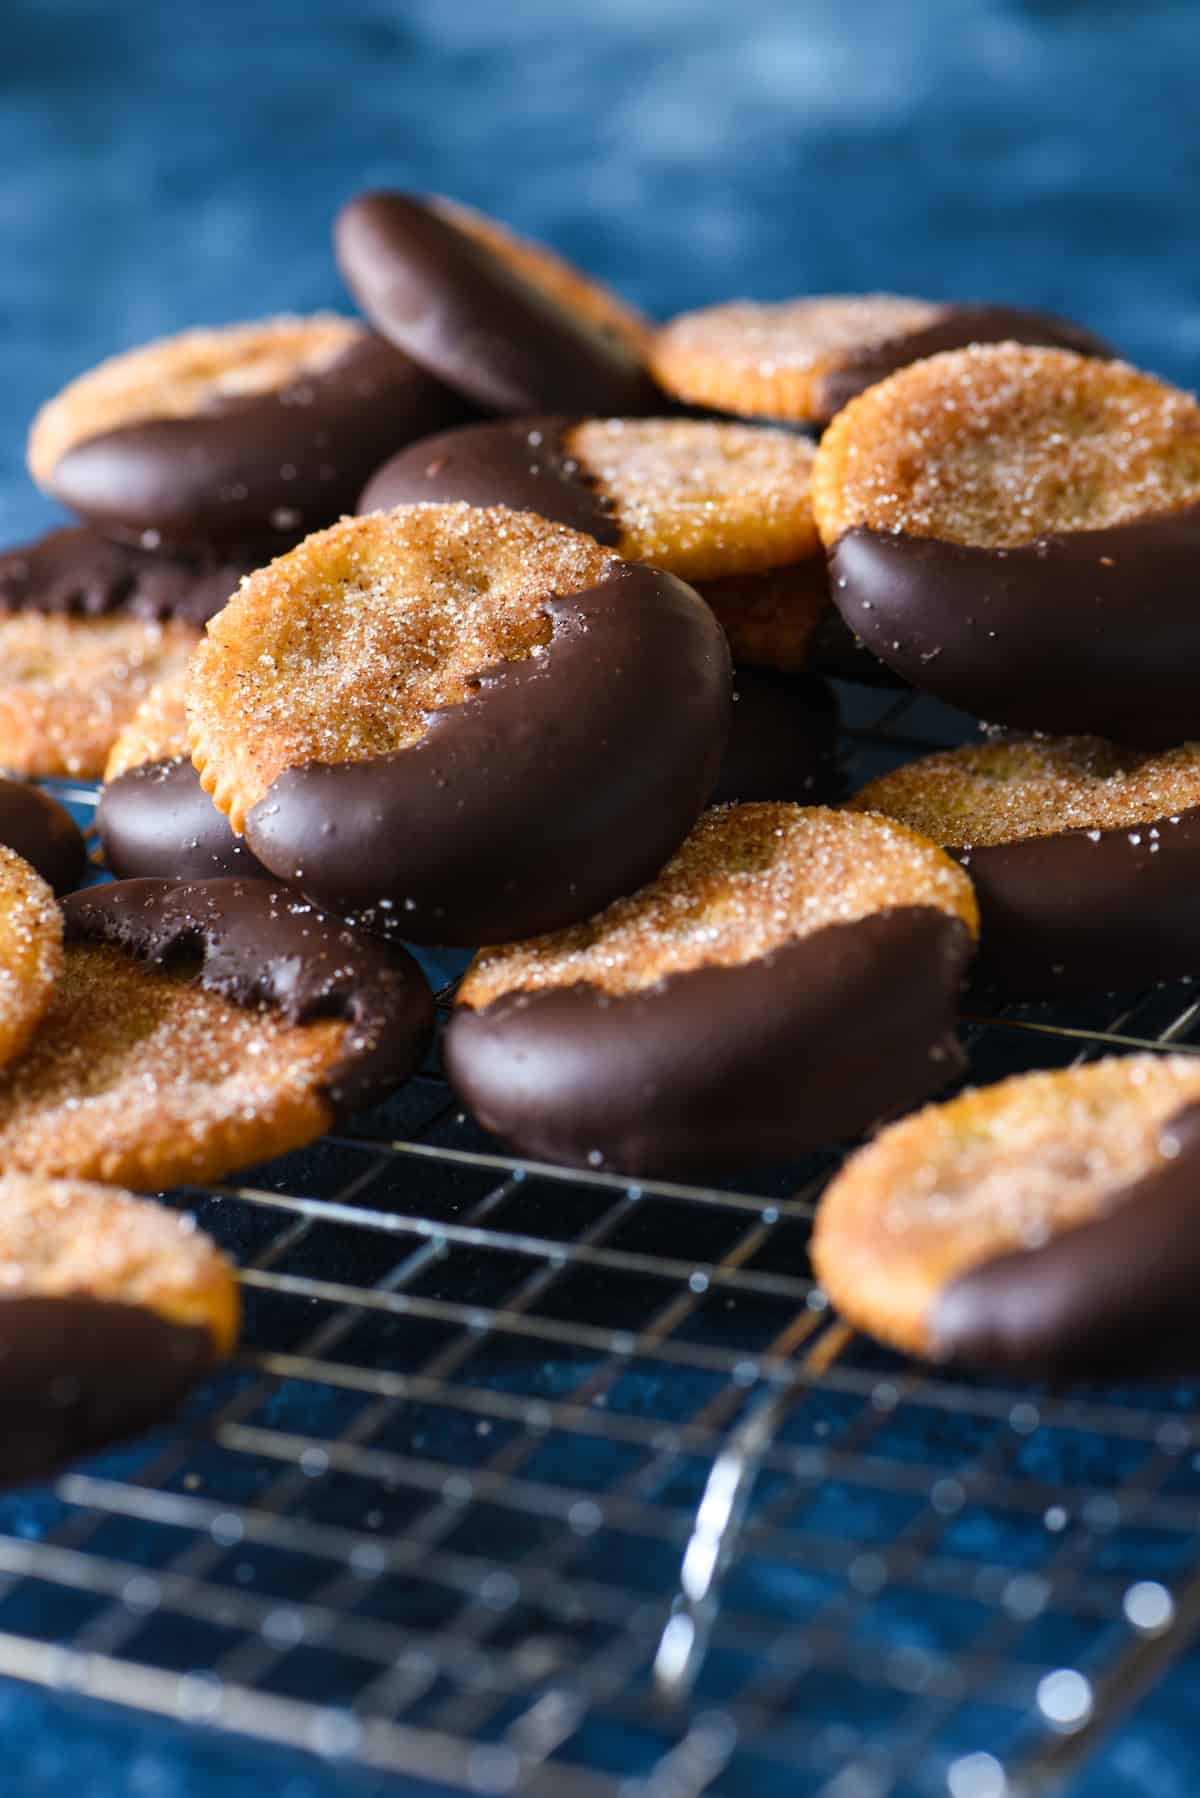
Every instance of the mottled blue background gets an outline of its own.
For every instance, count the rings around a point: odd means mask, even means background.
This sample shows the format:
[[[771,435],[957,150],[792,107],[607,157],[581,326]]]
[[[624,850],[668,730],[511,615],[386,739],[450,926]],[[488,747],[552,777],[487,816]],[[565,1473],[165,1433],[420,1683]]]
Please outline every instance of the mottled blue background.
[[[1034,302],[1081,316],[1139,360],[1186,382],[1200,379],[1200,260],[1196,246],[1200,129],[1200,6],[1190,0],[612,0],[590,7],[550,0],[160,0],[5,0],[0,13],[0,311],[6,352],[0,418],[0,533],[27,534],[52,514],[24,483],[23,434],[38,400],[101,355],[182,326],[344,301],[328,248],[328,220],[340,201],[368,182],[442,188],[550,239],[658,313],[727,296],[865,287]],[[1,1789],[96,1798],[242,1797],[270,1780],[283,1798],[313,1798],[325,1779],[220,1741],[183,1758],[167,1734],[122,1718],[108,1730],[15,1688],[0,1700]],[[1118,1737],[1084,1787],[1090,1798],[1188,1798],[1195,1672],[1179,1673]]]
[[[4,0],[0,311],[8,350],[0,475],[0,529],[11,535],[48,515],[30,501],[19,472],[25,421],[42,396],[101,354],[181,326],[344,301],[328,249],[328,218],[364,182],[445,188],[549,237],[660,313],[730,295],[881,286],[922,294],[1023,299],[1080,314],[1142,361],[1186,380],[1200,376],[1200,268],[1195,249],[1200,133],[1197,93],[1200,11],[1193,0],[614,0],[592,6],[541,0],[111,0]]]

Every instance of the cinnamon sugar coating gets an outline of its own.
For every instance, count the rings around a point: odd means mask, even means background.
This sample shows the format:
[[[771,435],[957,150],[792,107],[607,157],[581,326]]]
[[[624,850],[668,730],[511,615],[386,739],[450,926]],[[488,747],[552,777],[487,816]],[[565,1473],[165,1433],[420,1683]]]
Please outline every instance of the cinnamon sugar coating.
[[[1036,1246],[1103,1213],[1108,1198],[1163,1164],[1162,1128],[1177,1112],[1200,1099],[1200,1062],[1195,1057],[1142,1055],[1109,1059],[1075,1068],[1024,1074],[926,1108],[890,1127],[849,1160],[822,1197],[810,1249],[817,1276],[844,1318],[892,1345],[919,1354],[931,1352],[930,1310],[941,1291],[966,1271],[1007,1252]]]
[[[243,1008],[203,988],[188,968],[152,969],[108,944],[70,944],[51,1004],[25,1053],[0,1074],[0,1165],[8,1171],[90,1179],[154,1190],[181,1183],[218,1179],[236,1168],[304,1145],[329,1129],[334,1113],[323,1087],[344,1054],[350,1023],[330,1019],[293,1026],[271,1010]]]
[[[143,1307],[175,1325],[207,1329],[217,1354],[231,1352],[238,1332],[239,1302],[235,1269],[189,1217],[120,1189],[80,1180],[55,1180],[11,1173],[0,1178],[0,1307],[6,1299],[83,1296]]]
[[[239,833],[247,813],[286,767],[358,760],[408,747],[422,737],[429,712],[465,701],[483,671],[503,661],[525,660],[549,643],[553,625],[543,609],[550,598],[590,588],[622,565],[590,538],[529,514],[498,508],[418,505],[341,521],[247,578],[225,609],[212,620],[194,660],[187,701],[190,749],[205,788]]]
[[[480,1009],[506,993],[586,983],[614,996],[645,990],[672,975],[707,966],[735,966],[766,955],[829,925],[848,923],[892,906],[932,906],[960,919],[977,935],[978,916],[971,884],[961,869],[930,842],[889,821],[816,807],[767,802],[710,808],[655,881],[584,923],[545,936],[481,951],[459,987],[458,1002]]]
[[[653,332],[652,322],[607,287],[582,272],[548,246],[529,239],[464,203],[442,196],[431,196],[427,203],[441,217],[492,252],[514,272],[566,307],[621,341],[638,357],[646,355]]]
[[[965,848],[1012,842],[1068,830],[1113,830],[1170,819],[1200,804],[1200,743],[1189,743],[1168,751],[1148,752],[1117,746],[1095,737],[1039,738],[996,739],[934,754],[906,764],[868,784],[847,803],[852,810],[885,814],[945,845]]]
[[[220,402],[283,389],[299,376],[320,372],[368,334],[359,322],[328,312],[304,317],[283,315],[267,320],[215,328],[197,328],[149,343],[107,359],[71,382],[41,408],[31,428],[27,453],[29,469],[40,486],[49,484],[58,461],[77,444],[122,427],[154,419],[191,417]]]
[[[1080,356],[1071,351],[1000,344],[947,352],[908,366],[850,401],[825,432],[814,463],[812,490],[816,521],[827,548],[855,527],[996,549],[1016,547],[1050,533],[1098,530],[1200,504],[1200,405],[1189,395],[1125,364]]]
[[[565,434],[564,449],[579,462],[603,500],[608,500],[621,534],[620,553],[693,581],[754,574],[820,554],[820,543],[812,516],[809,488],[814,449],[804,438],[759,427],[706,421],[609,419],[581,421]]]
[[[153,621],[118,615],[92,618],[24,612],[0,618],[0,766],[20,774],[101,777],[111,746],[158,678],[183,668],[200,635],[194,626],[178,621]]]
[[[735,301],[680,315],[657,332],[651,352],[651,370],[664,388],[687,402],[749,416],[800,421],[821,416],[820,388],[825,376],[840,366],[848,354],[932,325],[947,309],[937,303],[886,294],[807,297],[776,303]]]
[[[19,854],[0,845],[0,1066],[9,1063],[25,1047],[47,1010],[63,968],[63,923],[52,889]]]
[[[107,784],[131,768],[187,755],[188,751],[185,699],[189,670],[185,665],[155,684],[113,743],[104,769],[103,778]]]

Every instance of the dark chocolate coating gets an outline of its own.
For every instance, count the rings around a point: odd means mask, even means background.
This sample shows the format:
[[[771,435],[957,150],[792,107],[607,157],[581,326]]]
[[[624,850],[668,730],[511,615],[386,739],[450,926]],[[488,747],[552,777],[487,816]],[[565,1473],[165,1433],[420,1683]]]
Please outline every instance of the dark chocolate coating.
[[[858,1132],[882,1117],[924,1098],[961,1072],[965,1064],[955,1033],[958,997],[973,942],[964,923],[931,906],[898,906],[851,923],[829,926],[770,954],[734,967],[708,967],[670,976],[654,987],[615,998],[588,983],[505,995],[481,1009],[456,1005],[445,1034],[442,1053],[450,1082],[481,1124],[533,1157],[649,1175],[715,1171],[784,1160]]]
[[[154,620],[177,618],[200,626],[225,605],[245,574],[257,567],[261,558],[248,551],[225,555],[189,556],[162,554],[114,542],[85,526],[58,529],[0,555],[0,612],[28,611],[94,617],[123,613]]]
[[[707,607],[677,578],[634,564],[618,564],[612,576],[590,589],[546,602],[554,635],[541,653],[483,671],[477,691],[460,704],[431,713],[425,735],[410,748],[357,761],[285,769],[246,818],[246,839],[261,862],[338,912],[414,942],[471,945],[530,935],[578,921],[650,879],[670,857],[710,798],[729,730],[731,670],[723,634]]]
[[[86,846],[81,831],[65,807],[35,786],[0,777],[0,842],[24,858],[59,894],[69,891],[78,884],[86,862]]]
[[[436,380],[380,338],[368,334],[320,372],[302,374],[285,387],[267,393],[223,397],[190,416],[151,419],[124,425],[74,444],[55,465],[49,485],[55,497],[104,533],[137,542],[148,529],[157,531],[163,543],[179,547],[254,544],[264,546],[261,562],[350,510],[370,472],[399,447],[460,419],[463,405]]]
[[[616,546],[620,538],[612,508],[601,499],[578,461],[568,456],[562,440],[576,419],[560,416],[544,416],[473,425],[430,437],[400,452],[375,473],[359,500],[360,514],[417,502],[463,502],[480,508],[500,504],[514,510],[531,512],[587,534],[603,544]]]
[[[267,1005],[295,1025],[324,1017],[344,1018],[350,1025],[341,1061],[331,1073],[326,1094],[340,1113],[373,1103],[404,1082],[418,1066],[431,1039],[434,1011],[430,987],[414,959],[401,949],[358,934],[286,888],[261,880],[220,879],[181,883],[163,879],[136,879],[82,889],[62,902],[67,942],[104,941],[151,965],[164,966],[189,953],[201,956],[200,985],[250,1009]]]
[[[499,257],[413,197],[401,193],[376,192],[359,195],[342,209],[335,226],[336,250],[342,273],[367,317],[383,335],[457,391],[487,410],[508,414],[570,411],[601,415],[644,414],[660,405],[649,376],[625,343],[523,279]]]
[[[1103,530],[1049,535],[1014,549],[989,549],[856,527],[838,541],[831,558],[833,600],[847,623],[873,652],[910,682],[988,721],[1061,734],[1090,733],[1149,748],[1168,747],[1200,735],[1200,505]]]
[[[850,629],[835,607],[831,603],[814,629],[809,648],[809,665],[813,672],[830,678],[897,691],[909,690],[909,683],[879,659]]]
[[[814,676],[779,674],[739,667],[734,674],[734,701],[729,744],[712,799],[714,803],[730,801],[792,800],[810,804],[833,798],[841,791],[841,779],[834,760],[839,718],[836,696],[826,682]]]
[[[119,879],[153,876],[179,880],[196,880],[223,876],[262,877],[267,873],[204,790],[198,773],[187,757],[179,756],[130,768],[102,788],[96,812],[96,822],[108,867]]]
[[[1167,818],[1097,833],[1078,828],[996,845],[948,851],[965,864],[975,887],[981,911],[981,969],[1016,993],[1047,994],[1130,988],[1200,972],[1200,807]]]
[[[819,422],[827,422],[858,393],[917,360],[975,343],[1013,342],[1030,346],[1063,348],[1090,357],[1110,358],[1115,352],[1108,344],[1085,329],[1052,314],[1009,306],[949,303],[931,325],[866,344],[848,354],[821,381],[816,409]]]
[[[215,1361],[214,1345],[208,1330],[173,1323],[142,1306],[72,1294],[59,1297],[26,1296],[0,1299],[0,1485],[47,1478],[80,1456],[159,1423]]]
[[[1101,1216],[1055,1237],[1044,1246],[999,1255],[953,1280],[936,1298],[928,1323],[935,1354],[943,1361],[986,1364],[1018,1374],[1084,1377],[1129,1376],[1195,1371],[1200,1365],[1200,1311],[1195,1300],[1200,1281],[1200,1107],[1190,1106],[1169,1121],[1162,1134],[1175,1140],[1175,1156],[1109,1198]]]

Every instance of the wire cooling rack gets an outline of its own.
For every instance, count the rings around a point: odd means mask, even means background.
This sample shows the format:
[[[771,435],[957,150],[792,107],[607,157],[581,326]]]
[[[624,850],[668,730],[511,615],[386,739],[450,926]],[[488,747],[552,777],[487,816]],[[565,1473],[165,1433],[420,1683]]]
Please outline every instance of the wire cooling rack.
[[[924,1371],[849,1333],[811,1281],[805,1247],[815,1199],[838,1154],[716,1188],[564,1171],[506,1157],[462,1116],[432,1070],[356,1127],[221,1187],[171,1194],[242,1262],[247,1316],[242,1354],[166,1431],[66,1473],[50,1491],[0,1500],[0,1674],[201,1727],[290,1745],[342,1764],[470,1791],[551,1798],[1010,1797],[1072,1790],[1100,1740],[1185,1651],[1200,1617],[1200,1459],[1194,1387],[1051,1390]],[[1194,1048],[1200,1004],[1186,985],[1054,1010],[969,1001],[965,1032],[975,1080],[1133,1047]],[[933,703],[846,689],[848,774],[860,778],[971,728]],[[446,991],[454,962],[426,960]],[[94,795],[60,787],[78,808]]]

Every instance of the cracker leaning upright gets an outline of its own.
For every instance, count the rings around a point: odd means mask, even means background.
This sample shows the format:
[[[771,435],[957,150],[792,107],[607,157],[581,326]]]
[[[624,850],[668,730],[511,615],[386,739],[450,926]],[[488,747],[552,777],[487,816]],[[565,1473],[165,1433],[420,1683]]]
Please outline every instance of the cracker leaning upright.
[[[506,248],[497,249],[478,229],[462,228],[438,205],[405,193],[377,191],[360,194],[345,205],[334,224],[338,265],[364,312],[382,335],[479,408],[505,414],[571,409],[597,413],[653,411],[657,393],[629,339],[582,309]]]
[[[691,589],[667,574],[622,561],[588,537],[524,513],[429,504],[344,521],[248,579],[210,629],[195,659],[188,700],[190,742],[205,786],[262,863],[338,911],[414,941],[472,944],[571,922],[649,878],[673,852],[705,803],[716,779],[729,725],[731,667],[718,625]]]
[[[818,449],[813,475],[813,509],[830,558],[834,601],[848,624],[878,656],[914,683],[993,722],[1049,731],[1093,733],[1140,746],[1165,747],[1200,735],[1200,603],[1200,407],[1191,396],[1120,363],[1007,344],[943,354],[909,367],[856,398],[831,424]]]
[[[591,324],[619,340],[635,357],[644,358],[654,328],[652,322],[604,284],[573,265],[548,245],[525,237],[501,222],[457,200],[441,195],[428,196],[424,203],[463,234],[473,238],[533,286],[541,288],[568,310],[583,315]]]
[[[924,838],[881,819],[783,804],[750,804],[707,811],[660,877],[588,922],[554,934],[481,952],[461,984],[443,1045],[447,1074],[481,1123],[534,1156],[643,1174],[725,1169],[785,1159],[859,1130],[945,1084],[964,1064],[954,1031],[959,991],[978,925],[973,893],[963,871]]]

